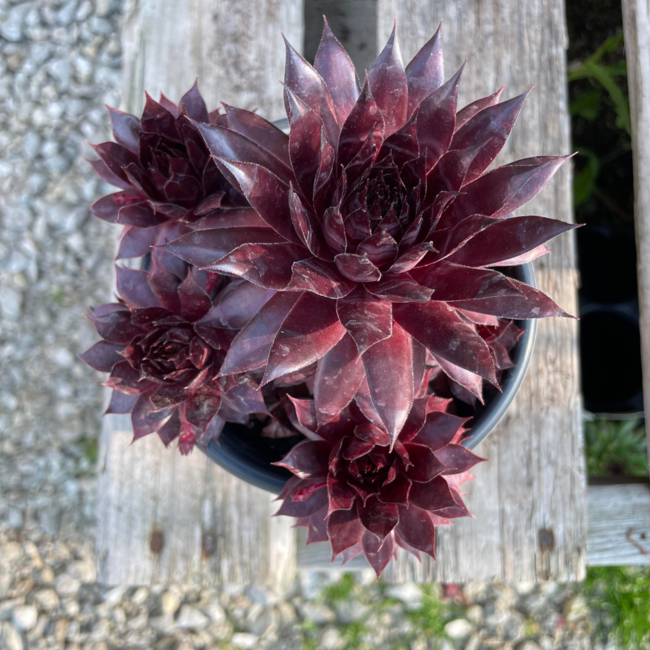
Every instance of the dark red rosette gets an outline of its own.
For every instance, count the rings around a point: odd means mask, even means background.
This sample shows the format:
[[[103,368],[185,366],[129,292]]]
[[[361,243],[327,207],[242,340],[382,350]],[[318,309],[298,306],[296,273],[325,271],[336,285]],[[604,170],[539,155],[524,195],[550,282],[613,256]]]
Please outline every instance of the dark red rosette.
[[[242,282],[227,284],[217,275],[190,267],[182,261],[156,249],[148,272],[117,267],[117,286],[121,300],[95,308],[89,318],[103,339],[79,356],[83,361],[97,370],[111,373],[106,383],[113,391],[108,413],[131,413],[135,440],[155,432],[167,446],[178,437],[181,454],[188,454],[196,443],[204,445],[219,436],[225,421],[247,423],[250,412],[266,413],[264,401],[254,382],[244,376],[219,377],[219,371],[237,327],[241,327],[269,296],[265,290]]]
[[[100,159],[89,161],[103,180],[122,189],[96,201],[90,209],[94,215],[107,221],[125,226],[117,259],[143,256],[150,251],[151,246],[164,243],[204,224],[210,226],[254,225],[260,220],[242,195],[226,180],[213,161],[202,137],[193,122],[228,125],[228,113],[233,113],[232,122],[237,124],[238,109],[227,108],[227,113],[209,112],[196,84],[181,99],[178,106],[162,95],[159,103],[147,95],[142,118],[109,108],[115,142],[107,142],[92,146]],[[279,139],[289,140],[282,132],[264,122],[262,129],[270,130]]]
[[[318,426],[314,401],[293,399],[289,414],[295,426],[311,439],[294,447],[279,464],[293,473],[279,497],[283,502],[277,514],[297,517],[297,525],[308,528],[307,543],[330,541],[334,559],[340,555],[345,563],[363,551],[378,577],[400,547],[419,558],[422,552],[435,558],[435,526],[451,524],[451,519],[470,515],[461,497],[459,484],[473,477],[468,470],[482,460],[460,444],[466,420],[445,412],[449,400],[426,396],[414,400],[405,425],[392,446],[386,430],[372,423],[353,403],[327,424]]]
[[[218,226],[184,234],[165,248],[195,266],[237,277],[277,292],[234,339],[221,371],[225,375],[263,370],[262,385],[314,367],[315,406],[319,425],[338,415],[359,391],[367,396],[392,442],[396,441],[416,399],[412,377],[421,378],[431,357],[450,379],[472,392],[466,384],[481,385],[483,380],[497,386],[501,360],[495,357],[495,347],[481,333],[482,320],[536,318],[568,315],[543,293],[500,272],[499,267],[516,265],[548,252],[544,242],[575,226],[539,216],[509,216],[544,187],[567,156],[542,156],[529,158],[487,171],[507,139],[528,92],[499,104],[500,90],[457,111],[457,96],[461,70],[445,83],[439,31],[404,68],[394,32],[359,88],[350,58],[326,25],[313,68],[288,44],[284,88],[290,131],[288,140],[268,138],[272,126],[243,133],[239,125],[194,123],[222,173],[246,198],[262,223],[235,229]]]

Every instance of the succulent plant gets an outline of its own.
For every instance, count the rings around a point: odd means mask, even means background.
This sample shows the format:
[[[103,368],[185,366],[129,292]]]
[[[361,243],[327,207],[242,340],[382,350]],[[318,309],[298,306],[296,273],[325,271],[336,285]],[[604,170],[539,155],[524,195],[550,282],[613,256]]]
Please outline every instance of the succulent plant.
[[[404,69],[394,32],[359,87],[351,59],[326,25],[313,68],[287,43],[285,102],[291,130],[287,140],[267,138],[271,126],[244,134],[234,125],[194,123],[222,174],[240,191],[260,218],[257,223],[236,228],[216,226],[184,234],[164,248],[199,268],[241,278],[276,293],[234,339],[222,367],[222,375],[263,372],[262,385],[309,368],[315,369],[314,394],[317,423],[325,425],[355,398],[370,403],[392,446],[398,439],[431,359],[454,381],[481,399],[477,384],[484,380],[498,386],[499,359],[479,328],[495,328],[499,320],[566,316],[565,312],[541,292],[500,272],[494,267],[513,266],[548,252],[545,241],[575,226],[540,216],[510,216],[542,188],[568,156],[530,157],[486,172],[506,141],[527,93],[499,104],[500,90],[457,111],[457,93],[462,68],[445,84],[439,30]]]
[[[334,559],[341,554],[344,563],[364,551],[378,578],[399,547],[419,557],[422,552],[435,558],[435,526],[451,524],[451,519],[470,515],[461,498],[459,484],[473,477],[468,470],[482,460],[460,444],[466,420],[445,412],[448,402],[432,395],[414,399],[404,427],[392,445],[386,430],[370,422],[353,403],[327,424],[318,425],[314,401],[292,399],[289,414],[295,426],[311,439],[297,444],[279,464],[293,473],[279,497],[283,502],[277,514],[296,517],[298,526],[308,527],[307,543],[330,541]]]
[[[235,331],[231,328],[246,320],[247,306],[256,310],[267,296],[264,291],[242,282],[228,283],[214,274],[199,270],[160,250],[155,250],[149,272],[117,267],[117,287],[121,298],[119,302],[100,305],[88,316],[102,339],[79,357],[93,369],[111,373],[105,385],[114,389],[107,413],[131,413],[135,440],[155,431],[166,446],[177,438],[181,453],[188,454],[197,442],[203,445],[218,437],[225,421],[248,423],[248,413],[267,411],[263,399],[255,384],[245,376],[218,377],[219,370]],[[214,305],[211,295],[218,292]],[[235,312],[231,307],[234,301],[238,305]]]
[[[103,180],[122,189],[96,201],[90,209],[94,215],[107,221],[125,226],[117,258],[140,257],[149,252],[152,245],[164,243],[204,223],[227,226],[234,222],[255,223],[257,219],[241,194],[234,189],[217,168],[192,120],[205,123],[228,124],[228,115],[217,110],[209,113],[196,83],[182,98],[178,106],[162,95],[158,103],[147,94],[142,118],[108,107],[115,142],[107,142],[92,146],[100,158],[89,162]],[[241,129],[255,128],[260,119],[253,114],[227,107],[231,123],[241,124]],[[263,124],[258,133],[268,129],[283,136],[277,128]],[[231,209],[226,218],[222,214],[225,209]]]

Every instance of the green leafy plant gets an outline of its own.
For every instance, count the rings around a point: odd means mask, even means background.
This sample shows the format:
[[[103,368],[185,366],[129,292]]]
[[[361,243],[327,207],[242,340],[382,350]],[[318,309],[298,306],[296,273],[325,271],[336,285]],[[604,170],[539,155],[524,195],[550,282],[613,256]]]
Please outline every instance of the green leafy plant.
[[[597,420],[585,423],[585,436],[588,476],[602,476],[614,474],[632,476],[646,476],[648,472],[648,461],[646,451],[646,433],[636,420],[614,421]]]
[[[608,637],[614,640],[618,647],[628,650],[647,648],[650,641],[650,569],[646,567],[642,568],[630,567],[594,567],[589,569],[585,586],[590,607],[607,615],[609,621],[602,623],[596,631],[597,636],[604,640]]]

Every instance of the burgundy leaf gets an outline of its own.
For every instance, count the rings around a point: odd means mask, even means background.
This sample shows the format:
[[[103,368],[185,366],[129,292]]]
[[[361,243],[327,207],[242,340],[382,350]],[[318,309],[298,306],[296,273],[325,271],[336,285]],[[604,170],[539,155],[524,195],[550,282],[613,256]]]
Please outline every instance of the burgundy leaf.
[[[320,153],[323,124],[317,113],[307,107],[301,114],[292,115],[289,148],[291,163],[298,185],[303,196],[309,199],[313,197],[315,181],[320,165]]]
[[[468,121],[481,111],[490,106],[497,104],[503,91],[504,87],[502,87],[494,93],[488,96],[475,101],[466,106],[457,113],[456,120],[456,130],[460,130]]]
[[[334,260],[339,271],[346,277],[354,282],[374,282],[380,280],[381,276],[381,272],[370,260],[366,254],[361,255],[350,253],[342,253],[337,255]]]
[[[295,428],[306,436],[311,439],[320,439],[315,433],[317,427],[316,412],[313,400],[296,399],[289,395],[289,403],[285,406],[288,416]]]
[[[297,193],[290,187],[289,196],[289,205],[292,224],[300,240],[309,250],[313,255],[320,259],[331,261],[334,255],[329,250],[323,236],[322,227],[313,213],[306,209],[300,199]]]
[[[212,307],[212,302],[210,298],[197,282],[193,272],[190,269],[185,279],[178,287],[178,294],[180,301],[180,309],[182,317],[189,322],[194,322],[204,317]]]
[[[211,230],[201,230],[188,233],[166,245],[162,248],[191,264],[200,268],[205,268],[217,262],[243,244],[274,243],[280,243],[284,241],[282,237],[269,228],[220,228]]]
[[[494,363],[488,346],[469,324],[465,323],[458,317],[453,309],[444,303],[432,301],[424,304],[416,303],[394,304],[393,309],[394,319],[413,337],[433,353],[486,379],[496,385]],[[486,300],[473,302],[481,303]]]
[[[384,503],[388,503],[404,505],[408,505],[409,501],[409,494],[412,483],[405,475],[399,474],[396,479],[381,488],[379,496],[380,501]]]
[[[139,394],[134,394],[132,395],[123,393],[117,390],[113,390],[111,396],[110,402],[105,414],[124,414],[131,413],[140,396]]]
[[[510,134],[525,100],[532,89],[530,89],[519,96],[496,105],[482,110],[463,127],[455,132],[450,148],[455,149],[462,149],[479,145],[483,145],[480,151],[471,164],[464,182],[469,183],[479,177],[498,155]]]
[[[133,427],[134,436],[133,441],[137,440],[160,429],[171,417],[174,409],[156,410],[149,397],[149,393],[143,393],[139,398],[135,404],[132,411],[131,419]]]
[[[131,314],[127,309],[126,311],[116,311],[103,315],[92,314],[88,317],[99,334],[103,338],[112,343],[124,345],[130,343],[134,337],[146,333],[143,329],[135,325],[131,321]]]
[[[408,104],[407,117],[410,117],[422,101],[441,86],[444,81],[444,69],[441,30],[441,23],[434,35],[419,51],[408,64],[406,68],[408,91]]]
[[[271,298],[235,337],[228,352],[221,369],[221,374],[225,375],[246,372],[263,366],[267,363],[274,340],[284,321],[301,296],[297,293],[278,293]]]
[[[357,78],[354,66],[349,56],[332,32],[326,19],[324,19],[324,28],[321,41],[315,57],[314,67],[324,80],[329,90],[336,112],[339,124],[343,124],[357,101],[359,94]]]
[[[191,89],[184,94],[179,103],[179,106],[190,118],[199,122],[209,123],[209,117],[207,108],[198,88],[198,80],[195,81]]]
[[[159,307],[161,306],[148,284],[146,272],[120,267],[116,265],[117,289],[119,293],[129,306],[137,308]]]
[[[414,443],[427,446],[432,452],[436,452],[440,449],[451,443],[462,426],[467,420],[466,418],[461,418],[451,414],[433,411],[427,414],[425,422],[420,430],[413,440]]]
[[[495,267],[508,266],[517,266],[528,263],[542,256],[549,254],[551,252],[548,246],[543,244],[521,255],[501,261],[497,263],[493,263],[489,266]]]
[[[131,185],[128,180],[124,180],[119,176],[113,173],[102,159],[90,160],[86,159],[86,160],[100,177],[107,183],[121,188],[125,190],[129,190],[132,189]]]
[[[286,49],[285,86],[318,115],[322,121],[330,144],[334,146],[338,143],[339,127],[337,120],[335,107],[325,82],[320,75],[285,39]]]
[[[195,126],[202,136],[211,154],[216,158],[222,161],[227,161],[234,165],[258,166],[263,168],[270,174],[288,183],[292,177],[290,168],[265,149],[240,133],[227,128],[194,122]],[[237,173],[237,168],[233,169],[227,165],[228,170],[232,174],[243,193],[247,192],[242,184],[242,175]],[[243,182],[250,183],[248,179],[244,177]]]
[[[469,239],[449,257],[448,261],[468,266],[477,267],[489,266],[524,254],[538,247],[550,239],[564,232],[579,227],[574,224],[538,216],[517,216],[506,219],[496,220],[490,225]]]
[[[360,542],[363,536],[365,529],[358,517],[356,509],[357,508],[353,507],[349,510],[339,510],[332,512],[328,519],[327,529],[333,553],[333,559],[342,552]]]
[[[383,228],[380,227],[370,236],[361,242],[358,247],[358,253],[367,255],[372,262],[379,268],[385,268],[393,263],[398,252],[398,245],[394,238]]]
[[[459,473],[467,471],[480,462],[485,460],[475,455],[468,449],[462,445],[450,444],[434,452],[436,456],[442,463],[455,470],[453,473]]]
[[[147,202],[130,204],[120,208],[116,222],[117,223],[128,226],[133,226],[141,228],[148,228],[162,224],[167,221],[167,217],[162,212],[156,212]]]
[[[281,507],[275,515],[283,515],[295,517],[309,517],[327,506],[328,500],[328,496],[327,489],[323,488],[314,491],[307,499],[303,500],[294,501],[289,498],[285,499]]]
[[[357,509],[360,521],[366,529],[382,540],[391,532],[398,522],[398,510],[396,505],[381,503],[376,496],[370,496],[364,506],[361,500],[357,500]]]
[[[429,515],[426,511],[412,504],[407,508],[399,506],[399,523],[396,528],[396,531],[405,542],[416,549],[429,555],[435,559],[435,534],[433,524]]]
[[[346,167],[358,154],[364,145],[369,139],[378,149],[383,139],[384,129],[384,121],[380,110],[370,90],[367,77],[356,103],[342,127],[339,141],[338,154],[338,163]]]
[[[132,115],[107,106],[110,116],[112,133],[117,143],[121,145],[133,153],[139,155],[139,141],[141,130],[140,120]]]
[[[406,120],[408,98],[407,77],[404,69],[396,35],[396,25],[386,45],[367,73],[369,88],[383,117],[385,135],[389,136],[403,126]]]
[[[310,292],[306,292],[301,295],[293,308],[282,324],[271,349],[262,385],[282,376],[301,369],[323,357],[345,335],[345,330],[338,320],[335,302]]]
[[[261,287],[276,290],[285,290],[292,279],[293,264],[302,260],[307,256],[307,251],[302,246],[286,243],[284,244],[244,244],[217,262],[208,266],[209,270],[219,271],[225,274],[243,278]]]
[[[362,287],[358,288],[346,297],[337,301],[337,313],[340,321],[355,342],[361,356],[371,346],[391,336],[392,330],[392,306],[390,302],[378,299],[371,295]]]
[[[364,369],[355,342],[349,334],[345,334],[339,342],[326,354],[322,357],[318,363],[314,385],[314,395],[315,413],[319,424],[325,424],[335,418],[354,398],[364,373]]]
[[[124,360],[120,352],[124,349],[124,345],[117,344],[106,341],[99,341],[83,353],[78,355],[81,360],[93,369],[103,372],[110,372],[116,364]]]
[[[243,193],[251,205],[268,225],[286,240],[293,243],[301,243],[293,228],[289,207],[289,187],[270,171],[263,166],[241,162],[235,162],[221,159],[221,165],[229,170],[236,179]]]
[[[522,295],[517,287],[506,277],[499,272],[486,269],[477,269],[446,261],[442,262],[411,271],[411,276],[420,284],[432,289],[431,299],[435,301],[468,300],[497,297],[516,297]]]
[[[286,166],[291,166],[288,152],[289,138],[285,133],[273,124],[261,117],[256,113],[228,105],[224,103],[229,128],[243,135],[271,154]]]
[[[393,536],[391,535],[385,538],[382,542],[371,533],[366,532],[363,537],[363,550],[366,557],[376,574],[378,580],[395,553],[395,546]]]
[[[415,482],[427,482],[449,468],[441,459],[437,458],[427,446],[413,443],[406,443],[404,446],[408,453],[412,466],[407,470],[406,475],[409,479]]]
[[[113,176],[115,176],[123,182],[128,183],[128,178],[124,171],[124,167],[130,164],[138,164],[138,159],[137,155],[128,149],[118,144],[110,142],[107,142],[95,145],[90,145],[99,156]]]
[[[388,275],[383,277],[379,282],[366,285],[367,290],[373,295],[383,300],[398,303],[405,303],[409,302],[426,303],[432,298],[432,290],[420,284],[407,275],[403,274],[396,276]]]
[[[331,298],[342,298],[348,295],[354,288],[355,284],[344,277],[333,263],[312,258],[295,262],[292,267],[292,277],[287,289],[293,291],[310,291],[324,297]]]
[[[515,280],[510,281],[520,290],[520,296],[490,298],[479,300],[452,302],[450,305],[464,309],[511,319],[543,318],[552,317],[563,317],[574,318],[563,310],[547,296],[538,290]]]
[[[454,129],[459,82],[464,67],[464,63],[456,74],[446,83],[422,101],[418,109],[416,121],[417,131],[417,138],[420,149],[420,155],[426,155],[427,169],[431,169],[447,150],[452,139]]]
[[[455,507],[456,503],[452,495],[452,492],[447,482],[442,476],[439,476],[426,483],[413,483],[409,497],[410,503],[419,508],[429,511],[434,511],[449,507]]]
[[[434,357],[446,375],[454,382],[458,384],[468,391],[480,401],[483,403],[482,389],[483,379],[479,376],[465,369],[455,365],[446,360],[441,357]],[[454,388],[452,384],[452,393]]]
[[[331,447],[328,443],[308,440],[300,443],[293,447],[289,453],[280,461],[274,464],[288,469],[301,478],[325,472],[328,470],[328,458]]]
[[[119,248],[116,258],[117,260],[142,256],[150,252],[151,247],[157,242],[157,236],[160,231],[160,227],[144,228],[139,228],[131,226],[126,226],[123,231],[120,241]]]
[[[215,381],[210,384],[203,385],[184,403],[183,408],[184,416],[188,422],[202,430],[206,428],[217,414],[221,403],[221,391],[220,387]]]
[[[200,322],[206,324],[238,330],[244,327],[258,312],[269,299],[275,295],[275,291],[262,288],[243,280],[232,280],[217,297],[215,304]]]
[[[469,215],[480,214],[494,218],[502,218],[512,212],[535,196],[546,184],[558,169],[570,156],[542,156],[535,158],[523,159],[488,172],[463,188],[463,193],[457,197],[442,217],[439,227],[451,226]]]
[[[363,358],[371,399],[389,435],[392,447],[408,416],[413,400],[412,348],[410,336],[394,322],[391,337],[378,342],[366,351]]]
[[[329,495],[329,500],[328,515],[338,510],[348,510],[353,506],[355,498],[358,496],[356,491],[351,488],[345,481],[340,481],[330,472],[327,482]]]
[[[335,251],[341,253],[345,251],[347,247],[345,228],[339,208],[335,206],[326,209],[323,220],[323,233],[326,241],[330,248]]]
[[[266,222],[251,208],[228,208],[230,209],[219,210],[206,215],[198,221],[193,223],[192,230],[205,230],[227,228],[262,228],[271,231]]]

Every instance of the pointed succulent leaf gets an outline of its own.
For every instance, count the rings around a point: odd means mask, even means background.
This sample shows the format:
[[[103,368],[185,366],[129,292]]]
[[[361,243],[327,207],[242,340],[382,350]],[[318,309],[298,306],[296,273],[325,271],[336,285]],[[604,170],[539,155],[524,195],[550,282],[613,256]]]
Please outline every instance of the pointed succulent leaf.
[[[159,307],[161,306],[148,284],[146,272],[120,267],[116,265],[117,289],[119,293],[129,306],[137,308]]]
[[[503,218],[531,199],[542,189],[569,156],[540,156],[540,157],[521,160],[488,172],[463,188],[463,192],[454,201],[442,217],[439,227],[446,227],[454,225],[467,216],[479,214],[494,218]]]
[[[408,91],[408,103],[407,116],[410,117],[423,100],[440,87],[444,81],[444,66],[441,33],[441,23],[434,35],[419,51],[408,64],[406,68]]]
[[[396,276],[388,275],[383,278],[379,282],[366,285],[367,290],[374,296],[380,299],[396,303],[404,303],[409,302],[426,303],[432,298],[432,290],[427,287],[422,285],[417,282],[407,274],[402,274]]]
[[[200,122],[209,123],[209,117],[206,105],[199,91],[197,79],[190,90],[183,95],[179,103],[179,107],[183,111],[193,120]]]
[[[395,26],[386,45],[372,65],[367,74],[368,78],[369,88],[383,116],[385,136],[389,136],[403,126],[406,121],[408,97],[407,79],[398,45]]]
[[[364,533],[365,529],[359,518],[354,506],[349,510],[336,510],[329,516],[327,525],[328,535],[332,546],[333,558],[361,541]]]
[[[200,322],[205,324],[237,330],[243,328],[259,311],[268,300],[275,295],[275,291],[262,288],[243,280],[232,280],[218,296],[214,305]]]
[[[243,244],[217,262],[206,266],[210,270],[219,271],[225,274],[245,279],[261,287],[276,290],[285,290],[291,281],[294,263],[301,261],[307,257],[307,252],[304,247],[289,243],[279,243],[277,244]]]
[[[345,277],[354,282],[374,282],[381,279],[381,272],[370,260],[366,254],[361,255],[352,253],[342,253],[337,255],[334,260],[338,269]]]
[[[501,318],[518,319],[560,317],[572,317],[563,310],[547,296],[540,291],[515,280],[510,281],[520,290],[521,296],[487,298],[482,300],[464,301],[458,301],[449,304],[459,308],[497,316]]]
[[[336,116],[336,110],[328,89],[327,85],[321,76],[285,39],[286,49],[286,61],[284,85],[318,115],[323,123],[328,140],[333,147],[338,143],[339,127]]]
[[[337,344],[319,360],[314,383],[314,396],[315,414],[319,424],[325,424],[335,418],[353,399],[361,382],[364,372],[364,368],[354,340],[349,334],[345,334]]]
[[[424,304],[416,303],[394,304],[393,309],[394,319],[412,336],[433,353],[488,380],[493,384],[497,384],[492,356],[487,345],[472,326],[462,321],[451,307],[441,302],[432,301]],[[473,301],[479,303],[484,301]]]
[[[141,129],[140,120],[132,115],[107,106],[109,112],[111,123],[111,129],[116,142],[126,148],[133,153],[139,155],[139,144]]]
[[[418,482],[427,482],[449,468],[444,462],[435,456],[427,446],[417,444],[411,442],[404,445],[407,451],[412,464],[407,470],[406,475],[411,481]]]
[[[428,512],[414,505],[411,505],[407,508],[399,506],[399,514],[400,520],[398,525],[396,531],[405,542],[414,548],[429,555],[435,559],[435,535],[434,526]]]
[[[338,320],[334,301],[306,291],[300,297],[291,311],[284,321],[273,343],[262,383],[263,384],[305,367],[323,357],[345,335],[345,330]]]
[[[117,344],[106,341],[99,341],[83,353],[78,355],[81,360],[93,369],[103,372],[110,372],[115,365],[124,360],[123,356],[119,353],[124,349],[124,344]]]
[[[355,284],[341,274],[333,263],[311,258],[293,263],[291,280],[286,290],[297,291],[310,291],[324,297],[336,299],[346,297],[354,288]]]
[[[427,169],[431,169],[440,159],[447,150],[452,139],[454,130],[459,81],[464,67],[464,63],[456,74],[446,83],[422,101],[418,109],[416,121],[417,137],[420,149],[420,155],[426,155]]]
[[[328,499],[327,489],[323,487],[312,492],[309,497],[303,500],[297,500],[295,501],[290,498],[285,499],[281,507],[276,514],[297,517],[308,517],[327,507]]]
[[[457,505],[453,497],[452,492],[447,482],[441,475],[426,483],[413,483],[409,497],[410,503],[419,508],[429,511],[434,511],[449,507],[453,507]]]
[[[324,80],[328,88],[334,104],[339,124],[343,124],[356,102],[359,95],[358,82],[354,66],[348,54],[332,32],[325,18],[322,38],[315,58],[314,67]]]
[[[380,502],[376,496],[371,496],[364,504],[361,500],[357,500],[357,508],[360,520],[364,527],[382,541],[391,532],[398,522],[398,510],[396,504],[387,504]]]
[[[310,200],[313,196],[316,177],[320,166],[320,155],[323,124],[318,114],[307,107],[303,112],[292,118],[289,145],[290,160],[298,186],[303,196]]]
[[[346,167],[358,154],[364,145],[369,139],[378,149],[383,139],[384,129],[384,120],[381,112],[370,90],[368,79],[366,78],[359,97],[355,105],[343,125],[340,134],[338,150],[338,163]]]
[[[371,400],[388,433],[392,447],[405,423],[413,402],[412,348],[410,336],[394,322],[391,336],[375,344],[364,353],[363,359]]]
[[[473,267],[490,266],[494,264],[520,256],[540,246],[545,242],[562,233],[578,227],[578,225],[538,216],[517,216],[496,221],[470,238],[446,260],[450,262]]]
[[[185,279],[178,287],[178,294],[180,302],[180,308],[182,317],[190,322],[194,322],[204,317],[212,307],[212,301],[208,295],[201,287],[198,283],[193,272],[190,270]]]
[[[256,113],[228,105],[224,103],[229,128],[243,135],[276,158],[287,167],[291,166],[288,152],[289,136],[273,124],[261,117]]]
[[[421,429],[413,439],[413,442],[427,447],[434,453],[441,449],[452,442],[460,429],[467,420],[463,418],[447,413],[435,411],[427,414],[425,421]]]
[[[314,256],[322,260],[330,261],[333,259],[333,255],[329,249],[323,235],[322,227],[313,213],[305,207],[297,193],[290,186],[289,195],[289,205],[292,224],[300,240]]]
[[[283,238],[270,228],[220,228],[218,229],[202,230],[190,232],[162,247],[166,251],[199,268],[205,268],[211,266],[242,245],[262,243],[267,244],[274,244],[284,242]]]
[[[228,169],[236,179],[243,193],[251,205],[268,225],[286,240],[293,243],[301,243],[292,226],[289,205],[289,187],[281,180],[266,168],[259,165],[222,160],[221,164]]]
[[[259,311],[236,336],[229,349],[221,369],[221,375],[235,374],[245,372],[262,367],[267,363],[273,343],[284,321],[302,294],[288,292],[286,293],[278,293],[268,300]]]
[[[355,342],[361,355],[373,345],[391,336],[392,330],[392,306],[390,302],[377,299],[360,286],[346,297],[337,301],[337,313],[340,321]]]
[[[460,129],[471,119],[482,110],[498,103],[504,87],[502,87],[494,93],[486,97],[478,99],[466,106],[457,113],[456,120],[456,130]]]
[[[364,554],[369,564],[371,565],[377,576],[378,581],[384,570],[396,552],[394,539],[392,535],[385,538],[382,543],[375,535],[366,530],[362,540]]]
[[[467,471],[480,462],[486,460],[477,456],[464,446],[453,444],[449,444],[435,452],[436,457],[447,466],[454,469],[456,474]]]
[[[512,283],[510,279],[498,272],[483,268],[479,269],[446,261],[442,262],[411,271],[411,276],[420,284],[433,290],[431,299],[436,301],[469,300],[496,297],[520,296],[521,294],[517,286]]]
[[[443,358],[433,355],[445,374],[454,382],[458,384],[468,391],[483,404],[483,397],[482,393],[483,379],[479,376],[465,369],[455,365]]]
[[[328,459],[331,446],[326,442],[309,441],[311,440],[300,443],[294,446],[288,454],[280,461],[274,464],[288,469],[297,476],[301,478],[317,474],[326,473],[328,469]]]
[[[493,106],[484,109],[471,119],[460,129],[456,131],[450,145],[451,149],[463,149],[479,145],[483,145],[480,151],[470,165],[464,183],[470,183],[481,175],[493,161],[501,150],[512,130],[525,100],[530,92],[530,90],[514,98]]]

